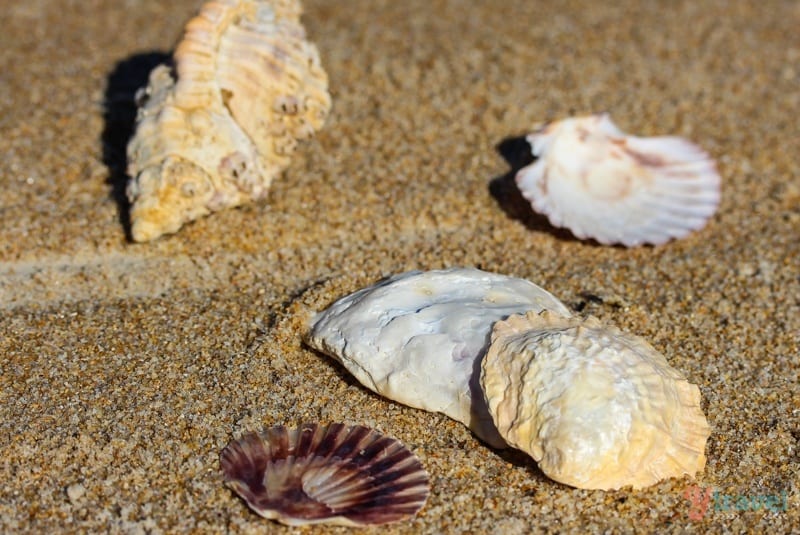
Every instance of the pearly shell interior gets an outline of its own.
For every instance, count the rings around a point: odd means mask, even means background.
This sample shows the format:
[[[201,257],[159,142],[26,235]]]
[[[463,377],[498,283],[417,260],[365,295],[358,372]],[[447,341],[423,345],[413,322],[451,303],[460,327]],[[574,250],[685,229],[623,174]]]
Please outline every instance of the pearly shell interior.
[[[560,301],[543,289],[525,280],[467,268],[454,268],[424,272],[414,271],[396,276],[342,298],[315,317],[306,343],[337,360],[365,386],[378,394],[412,407],[443,413],[466,425],[491,446],[505,447],[505,442],[498,434],[484,401],[478,380],[480,361],[486,349],[493,323],[514,313],[548,309],[568,316],[569,311]]]
[[[547,311],[513,316],[494,325],[491,344],[482,364],[481,382],[490,411],[501,435],[512,445],[530,454],[545,474],[555,480],[578,488],[595,489],[615,489],[625,486],[646,487],[666,478],[695,474],[703,469],[706,461],[704,450],[710,429],[700,406],[700,390],[667,363],[664,357],[642,339],[603,325],[595,318],[565,317]]]
[[[627,135],[617,128],[606,113],[567,119],[550,123],[528,136],[536,161],[518,172],[516,182],[523,196],[530,201],[535,211],[546,215],[554,226],[567,228],[578,238],[591,238],[605,244],[619,243],[628,246],[663,243],[701,229],[716,210],[720,200],[720,178],[709,155],[691,142],[677,137],[639,137]]]

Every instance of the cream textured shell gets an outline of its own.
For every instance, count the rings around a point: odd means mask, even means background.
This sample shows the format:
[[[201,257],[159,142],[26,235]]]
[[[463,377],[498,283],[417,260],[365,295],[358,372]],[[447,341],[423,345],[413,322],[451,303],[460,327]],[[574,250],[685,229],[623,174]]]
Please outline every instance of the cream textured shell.
[[[287,525],[328,524],[359,526],[391,523],[413,516],[423,507],[429,492],[428,475],[417,457],[399,441],[366,427],[341,424],[323,425],[308,423],[292,429],[281,426],[271,427],[259,433],[248,433],[228,445],[220,454],[220,463],[225,481],[260,515]]]
[[[705,466],[704,449],[710,430],[700,406],[699,388],[687,382],[655,349],[642,339],[602,325],[596,318],[563,317],[549,312],[524,314],[516,315],[495,324],[491,344],[482,365],[481,381],[490,411],[500,433],[510,444],[527,452],[536,460],[544,473],[555,480],[575,487],[591,489],[615,489],[625,486],[646,487],[668,477],[693,476]]]
[[[301,9],[298,0],[213,0],[203,5],[198,16],[188,22],[184,36],[174,52],[174,65],[160,65],[152,71],[147,88],[136,97],[140,105],[135,133],[128,146],[128,194],[133,240],[147,241],[178,230],[183,224],[218,210],[243,204],[265,196],[272,180],[287,167],[298,140],[309,137],[322,126],[332,104],[327,89],[327,76],[321,67],[317,50],[305,37],[305,32],[299,21]]]
[[[445,270],[401,274],[340,299],[314,319],[307,341],[309,345],[335,358],[365,386],[378,394],[412,407],[443,413],[471,428],[481,439],[496,447],[506,447],[505,442],[498,435],[488,411],[478,382],[480,361],[486,351],[493,323],[514,313],[548,309],[568,316],[569,311],[559,300],[538,286],[525,280],[468,268],[454,268]]]
[[[592,238],[603,244],[619,243],[629,246],[645,244],[661,244],[702,228],[717,209],[720,197],[720,178],[709,155],[692,143],[677,137],[639,137],[626,135],[616,127],[606,113],[552,122],[527,137],[537,161],[519,171],[515,180],[521,192],[532,204],[534,210],[547,216],[554,226],[568,228],[577,238]]]

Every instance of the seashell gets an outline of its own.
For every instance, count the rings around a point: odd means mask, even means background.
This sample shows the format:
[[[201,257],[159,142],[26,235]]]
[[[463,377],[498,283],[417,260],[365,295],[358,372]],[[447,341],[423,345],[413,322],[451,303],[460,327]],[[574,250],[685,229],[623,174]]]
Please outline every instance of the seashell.
[[[221,453],[220,462],[225,481],[258,515],[290,526],[323,523],[354,526],[395,522],[415,515],[425,504],[429,491],[428,475],[417,458],[399,441],[362,426],[304,424],[297,428],[289,429],[283,426],[270,427],[259,433],[248,433],[227,445]]]
[[[515,313],[548,309],[569,316],[568,308],[548,292],[528,281],[468,268],[454,268],[440,271],[413,271],[393,277],[340,299],[314,319],[307,341],[310,346],[329,355],[345,366],[364,386],[381,395],[411,407],[442,413],[466,425],[482,439],[494,447],[506,447],[505,441],[498,434],[484,401],[479,382],[479,363],[486,349],[494,322]]]
[[[668,364],[664,357],[643,339],[603,325],[595,318],[563,317],[546,311],[513,316],[494,325],[491,344],[482,365],[481,381],[490,411],[499,431],[508,443],[530,454],[545,474],[557,481],[579,488],[608,490],[630,485],[636,488],[649,486],[665,478],[693,475],[705,466],[704,447],[711,430],[700,407],[700,391]]]
[[[272,180],[287,167],[297,142],[310,136],[322,126],[332,104],[327,89],[327,78],[314,45],[307,41],[299,19],[301,8],[298,0],[212,0],[203,5],[199,14],[186,25],[185,33],[174,54],[174,65],[160,65],[151,72],[147,88],[137,96],[139,108],[135,133],[128,146],[129,176],[127,194],[131,207],[132,238],[136,241],[147,241],[177,230],[185,223],[219,210],[244,204],[265,197]]]
[[[645,244],[661,244],[702,228],[717,209],[720,199],[720,178],[709,155],[691,142],[677,137],[639,137],[626,135],[614,125],[606,113],[552,122],[526,137],[537,160],[519,171],[515,179],[523,196],[531,202],[534,210],[547,216],[554,226],[567,228],[578,238],[592,238],[603,244],[619,243],[629,246]]]

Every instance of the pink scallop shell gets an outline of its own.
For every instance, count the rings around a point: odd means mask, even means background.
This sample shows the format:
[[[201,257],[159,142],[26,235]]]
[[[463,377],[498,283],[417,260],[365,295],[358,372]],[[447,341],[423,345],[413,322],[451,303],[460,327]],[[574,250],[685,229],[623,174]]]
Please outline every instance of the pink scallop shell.
[[[552,122],[527,137],[538,160],[518,172],[516,182],[524,197],[530,201],[535,211],[546,215],[554,226],[567,228],[578,238],[591,238],[605,244],[619,243],[628,246],[647,244],[661,244],[702,228],[717,209],[720,199],[720,177],[710,156],[691,142],[677,137],[639,137],[626,135],[616,127],[606,113]]]

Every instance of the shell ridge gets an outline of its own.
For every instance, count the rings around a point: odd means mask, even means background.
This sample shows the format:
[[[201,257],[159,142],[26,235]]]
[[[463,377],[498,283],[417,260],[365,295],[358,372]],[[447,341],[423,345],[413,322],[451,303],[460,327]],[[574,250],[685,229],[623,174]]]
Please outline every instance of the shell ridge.
[[[305,489],[313,498],[324,503],[336,513],[348,508],[365,509],[375,505],[375,499],[366,499],[376,486],[380,486],[385,494],[392,494],[392,500],[396,500],[394,493],[403,486],[390,486],[385,483],[393,479],[387,475],[400,459],[410,459],[411,470],[421,470],[421,465],[418,461],[414,464],[414,456],[408,451],[398,446],[394,440],[384,436],[376,439],[373,433],[363,433],[364,428],[355,427],[347,438],[337,447],[333,458],[339,461],[326,475],[327,481],[322,481],[312,489]],[[376,459],[389,449],[394,442],[397,447],[392,456],[386,458]],[[355,450],[361,450],[359,457],[351,457]],[[404,503],[405,498],[401,495],[399,502]],[[348,440],[353,444],[345,445]],[[363,460],[360,456],[367,456]],[[342,471],[345,475],[341,476]]]
[[[324,503],[334,511],[340,511],[347,507],[360,508],[373,507],[382,497],[374,497],[374,489],[379,486],[382,490],[382,495],[390,495],[393,503],[398,504],[416,501],[419,493],[427,484],[427,477],[419,474],[422,466],[418,463],[409,465],[409,472],[403,476],[406,480],[396,477],[385,477],[379,471],[377,477],[364,472],[357,474],[347,474],[347,479],[338,484],[338,474],[332,473],[326,485],[314,487],[312,492],[314,498]]]
[[[248,2],[228,2],[212,1],[203,5],[199,13],[187,23],[183,38],[176,48],[175,53],[177,80],[175,97],[177,106],[184,102],[189,107],[195,100],[198,89],[193,84],[198,81],[203,89],[203,97],[206,103],[217,99],[216,88],[210,79],[206,80],[197,77],[197,73],[193,69],[193,59],[201,64],[207,64],[210,69],[202,72],[213,72],[216,66],[213,60],[219,47],[221,36],[234,21],[241,11],[236,8]],[[207,57],[210,61],[202,61]],[[207,42],[210,36],[211,42]]]
[[[313,427],[302,425],[296,429],[292,447],[291,449],[295,457],[300,458],[312,455],[312,452],[318,447],[319,443],[327,430],[327,427]]]
[[[555,227],[567,227],[577,238],[592,238],[601,243],[620,243],[629,247],[648,243],[656,245],[684,236],[703,226],[719,206],[719,191],[721,180],[713,160],[706,151],[686,140],[675,136],[641,137],[626,135],[605,114],[557,121],[528,136],[536,161],[518,172],[516,182],[523,196],[529,200],[534,210],[545,215]],[[692,224],[681,223],[688,211]]]
[[[651,345],[641,337],[628,334],[593,317],[559,317],[548,311],[537,314],[526,313],[495,325],[491,344],[483,364],[481,379],[488,405],[500,434],[511,444],[525,451],[538,462],[541,470],[555,480],[581,488],[612,489],[632,484],[636,488],[653,484],[664,478],[696,473],[705,463],[703,452],[708,435],[708,424],[699,406],[699,389],[690,383]]]
[[[345,460],[336,458],[334,463],[325,466],[312,473],[304,473],[302,480],[303,490],[311,498],[325,505],[333,512],[340,512],[358,502],[371,487],[372,479],[369,475],[356,469]]]
[[[418,459],[398,441],[363,426],[303,424],[291,430],[281,426],[270,428],[258,434],[250,433],[232,442],[222,451],[220,464],[226,482],[260,515],[290,525],[332,523],[352,526],[393,522],[414,514],[424,506],[428,492],[428,476]],[[368,452],[380,456],[383,451],[390,451],[400,468],[378,463],[368,466],[353,460]],[[263,465],[260,478],[251,475],[253,464]],[[383,477],[381,471],[400,473],[403,477]],[[410,492],[412,481],[417,492]],[[249,480],[241,479],[242,474],[249,476]],[[257,461],[269,457],[267,462]]]
[[[346,460],[338,459],[339,463],[330,467],[330,469],[313,474],[307,474],[308,477],[304,477],[304,489],[311,496],[329,506],[334,510],[340,510],[354,500],[360,497],[359,488],[362,493],[365,487],[368,491],[374,480],[366,474],[355,469]]]

